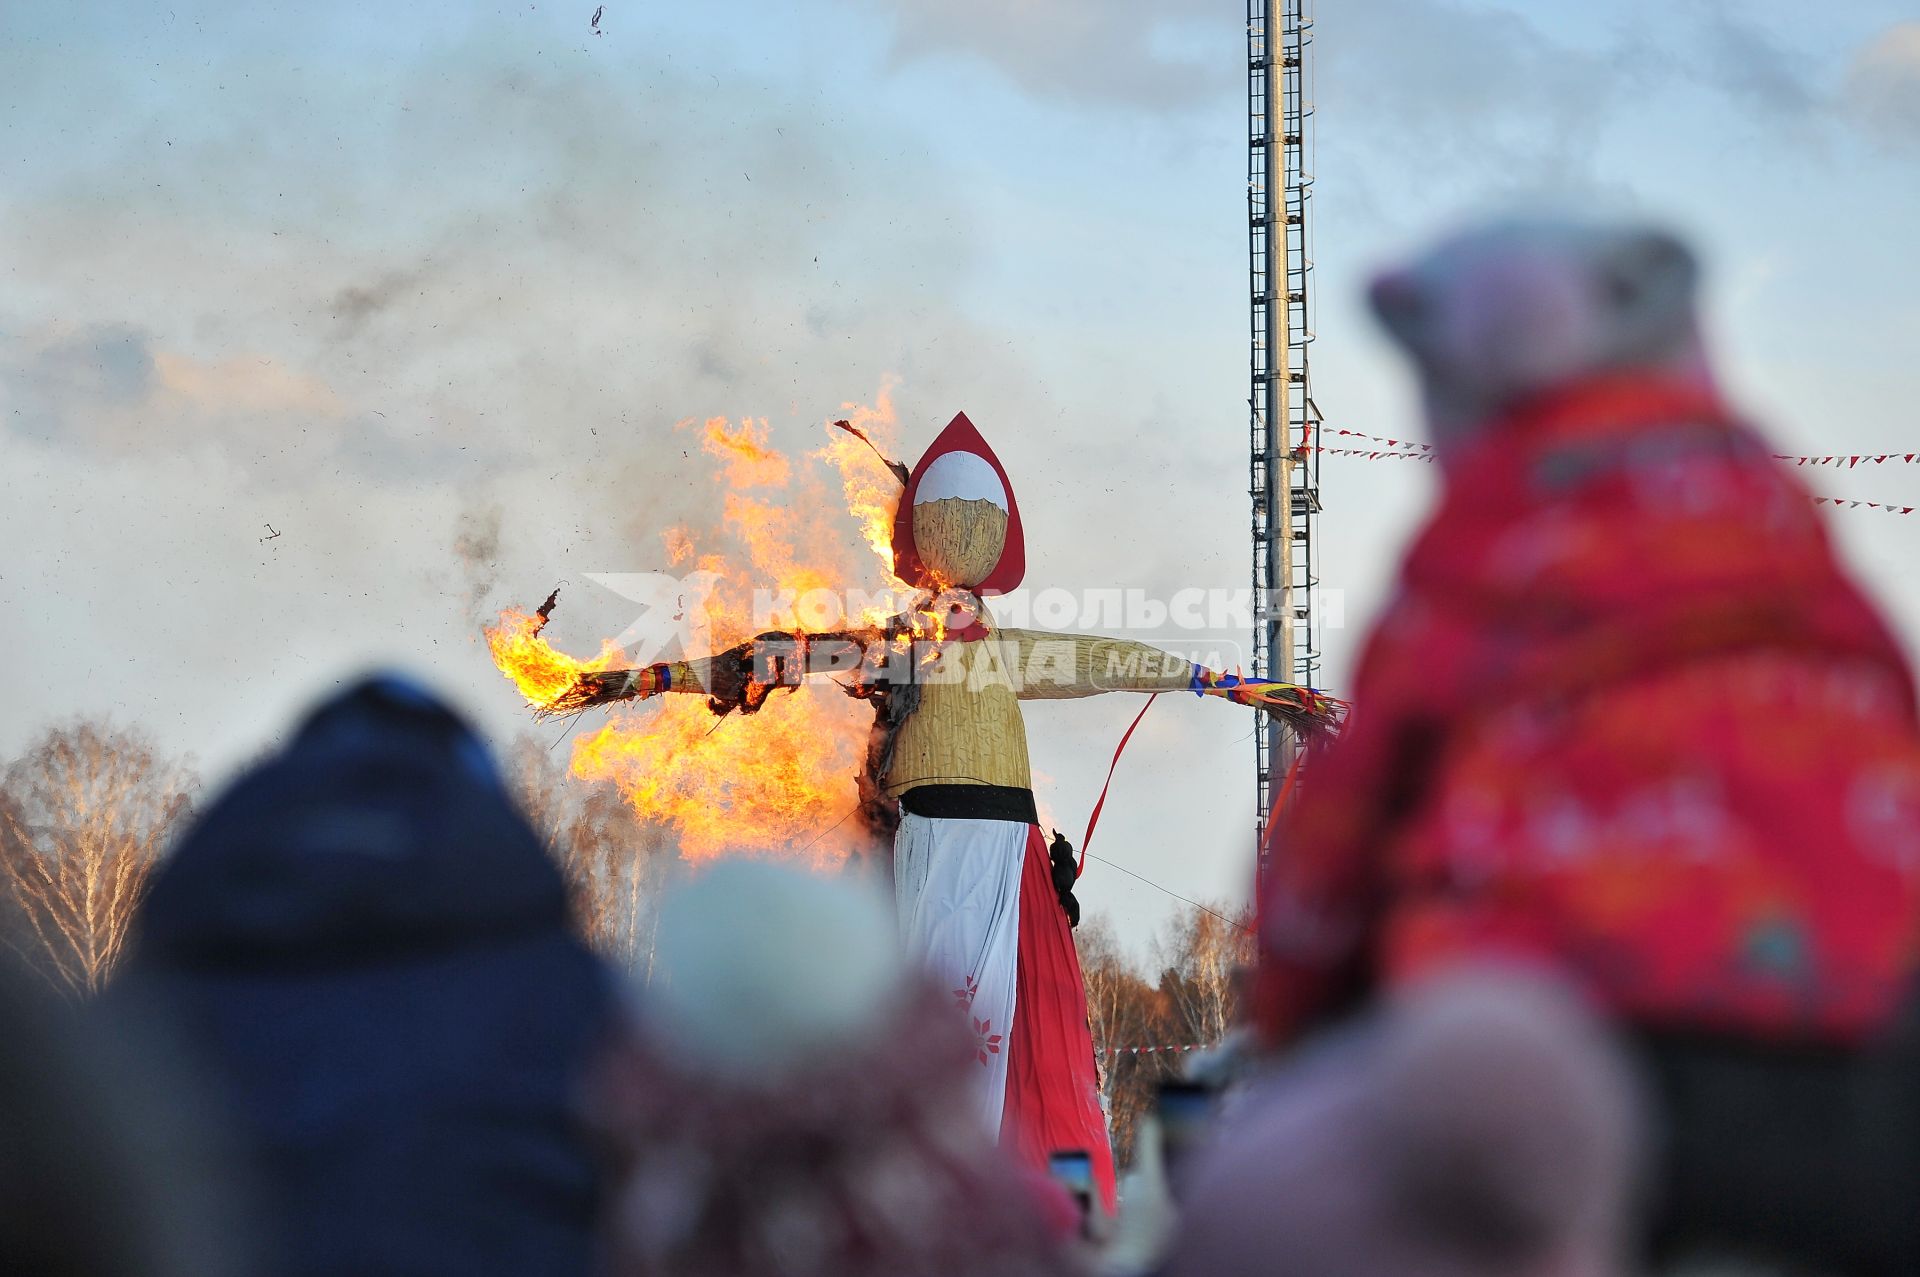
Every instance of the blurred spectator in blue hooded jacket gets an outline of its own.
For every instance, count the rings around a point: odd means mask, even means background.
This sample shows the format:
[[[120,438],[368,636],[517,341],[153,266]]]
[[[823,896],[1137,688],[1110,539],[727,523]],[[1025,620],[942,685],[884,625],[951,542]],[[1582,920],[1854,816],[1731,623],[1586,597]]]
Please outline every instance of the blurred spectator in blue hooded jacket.
[[[205,814],[156,878],[134,959],[118,995],[168,1017],[226,1101],[263,1201],[275,1275],[570,1274],[587,1272],[601,1174],[575,1120],[579,1079],[615,1013],[609,974],[570,933],[564,881],[505,792],[484,745],[461,719],[431,695],[397,678],[375,677],[318,706],[286,749],[243,775]]]

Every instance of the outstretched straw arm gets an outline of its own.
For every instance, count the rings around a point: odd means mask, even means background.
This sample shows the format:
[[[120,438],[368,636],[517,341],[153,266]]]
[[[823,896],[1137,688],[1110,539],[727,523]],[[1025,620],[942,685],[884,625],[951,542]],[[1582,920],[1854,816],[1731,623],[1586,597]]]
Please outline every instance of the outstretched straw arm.
[[[688,661],[656,664],[643,667],[582,673],[569,688],[540,709],[542,716],[565,715],[591,708],[671,692],[705,694],[714,713],[756,712],[776,687],[794,688],[812,674],[850,672],[860,667],[865,643],[875,635],[856,632],[801,634],[771,632],[717,654]]]
[[[1304,733],[1338,725],[1346,704],[1319,691],[1287,683],[1214,672],[1170,652],[1132,640],[1102,636],[1002,628],[994,633],[999,642],[1011,645],[1005,655],[1009,675],[1020,699],[1071,699],[1118,691],[1150,692],[1188,691],[1266,710]]]

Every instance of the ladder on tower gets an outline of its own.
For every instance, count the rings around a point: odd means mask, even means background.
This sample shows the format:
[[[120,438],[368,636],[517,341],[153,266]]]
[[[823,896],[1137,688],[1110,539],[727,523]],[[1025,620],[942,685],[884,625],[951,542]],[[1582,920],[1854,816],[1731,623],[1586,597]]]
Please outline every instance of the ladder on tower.
[[[1321,665],[1315,611],[1318,566],[1314,536],[1320,510],[1318,413],[1311,396],[1307,351],[1314,339],[1310,301],[1312,264],[1308,217],[1312,190],[1312,111],[1308,60],[1313,28],[1310,0],[1248,0],[1248,184],[1250,339],[1250,494],[1252,509],[1253,587],[1256,610],[1253,661],[1255,674],[1317,687]],[[1256,734],[1256,834],[1264,863],[1268,826],[1279,789],[1299,745],[1276,720]]]

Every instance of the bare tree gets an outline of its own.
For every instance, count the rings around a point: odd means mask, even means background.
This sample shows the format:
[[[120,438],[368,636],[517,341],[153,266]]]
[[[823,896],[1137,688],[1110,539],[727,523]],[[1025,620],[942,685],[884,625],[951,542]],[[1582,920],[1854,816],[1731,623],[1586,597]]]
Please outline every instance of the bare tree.
[[[1117,1161],[1129,1163],[1138,1118],[1154,1104],[1159,1085],[1178,1076],[1185,1053],[1175,1048],[1211,1045],[1235,1025],[1240,973],[1254,958],[1245,918],[1232,918],[1224,909],[1198,907],[1171,920],[1152,948],[1160,973],[1157,985],[1150,983],[1122,946],[1107,918],[1091,916],[1076,933],[1095,1045],[1101,1052],[1100,1083]]]
[[[1095,1046],[1100,1052],[1100,1086],[1116,1157],[1122,1165],[1130,1161],[1134,1132],[1139,1116],[1153,1104],[1158,1085],[1175,1074],[1176,1056],[1166,1053],[1136,1051],[1139,1047],[1165,1044],[1170,1019],[1166,999],[1150,985],[1122,948],[1109,921],[1103,915],[1086,919],[1075,935],[1087,988],[1089,1015]]]
[[[509,750],[507,773],[517,799],[567,880],[576,930],[599,954],[644,980],[650,978],[657,918],[656,899],[676,865],[665,832],[643,821],[610,784],[574,781],[544,743],[523,734]]]
[[[1197,907],[1171,922],[1156,948],[1163,970],[1159,988],[1167,998],[1179,1034],[1185,1044],[1208,1045],[1217,1042],[1233,1027],[1238,1015],[1238,990],[1242,973],[1254,960],[1250,915],[1245,910],[1236,918],[1220,907]]]
[[[179,761],[163,756],[147,734],[88,719],[48,731],[0,774],[0,882],[20,919],[20,935],[7,940],[66,997],[84,997],[100,990],[119,961],[155,868],[170,838],[189,813],[198,778]]]

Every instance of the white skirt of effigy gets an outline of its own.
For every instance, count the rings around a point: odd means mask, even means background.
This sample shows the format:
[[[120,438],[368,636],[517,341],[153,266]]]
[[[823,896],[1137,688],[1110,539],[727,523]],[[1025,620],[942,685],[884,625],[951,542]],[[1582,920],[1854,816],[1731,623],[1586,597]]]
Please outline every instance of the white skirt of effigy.
[[[1014,821],[938,818],[903,813],[895,839],[894,878],[903,942],[945,986],[967,1014],[974,1033],[979,1072],[975,1094],[984,1128],[998,1138],[1005,1104],[1010,1037],[1016,1009],[1020,884],[1031,826]]]

